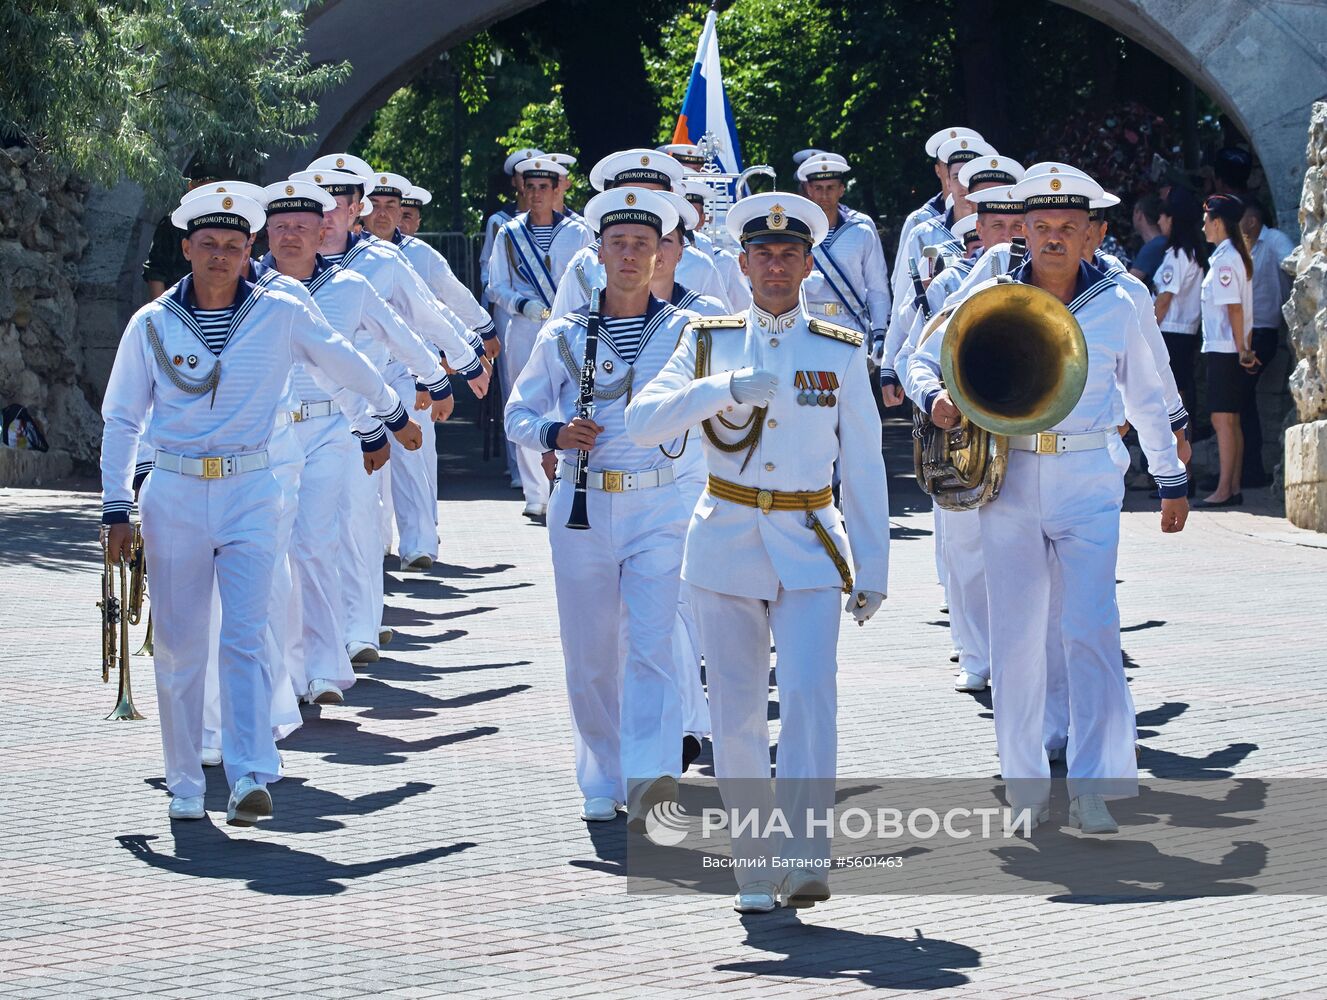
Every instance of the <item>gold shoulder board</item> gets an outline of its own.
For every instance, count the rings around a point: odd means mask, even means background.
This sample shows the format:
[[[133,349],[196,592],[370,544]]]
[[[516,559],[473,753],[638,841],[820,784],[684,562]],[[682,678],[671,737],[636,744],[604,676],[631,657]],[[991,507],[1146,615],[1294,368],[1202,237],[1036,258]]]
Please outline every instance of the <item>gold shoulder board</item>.
[[[688,326],[693,329],[729,329],[744,328],[746,321],[745,313],[740,315],[703,317],[690,322]]]
[[[843,342],[859,348],[864,342],[863,334],[855,330],[816,318],[808,319],[808,327],[813,333]]]

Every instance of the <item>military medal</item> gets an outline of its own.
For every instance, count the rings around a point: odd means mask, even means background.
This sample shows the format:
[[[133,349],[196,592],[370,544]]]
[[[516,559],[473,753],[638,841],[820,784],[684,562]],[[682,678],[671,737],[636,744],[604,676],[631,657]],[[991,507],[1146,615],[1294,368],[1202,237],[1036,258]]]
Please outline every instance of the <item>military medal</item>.
[[[179,355],[175,355],[172,360],[174,365],[178,366],[182,364],[184,359]]]
[[[198,363],[198,358],[194,355],[190,355],[187,359],[188,366],[192,369],[196,368]]]
[[[614,369],[613,361],[609,360],[605,360],[603,363],[603,368],[605,372],[611,374]]]

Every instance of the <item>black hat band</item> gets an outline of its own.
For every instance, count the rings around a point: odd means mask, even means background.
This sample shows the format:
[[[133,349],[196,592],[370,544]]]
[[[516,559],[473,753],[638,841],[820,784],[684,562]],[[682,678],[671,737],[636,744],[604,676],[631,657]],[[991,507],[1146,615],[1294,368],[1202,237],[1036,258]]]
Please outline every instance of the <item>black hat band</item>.
[[[1010,173],[996,169],[989,169],[975,172],[968,181],[969,189],[979,184],[995,182],[1004,185],[1011,185],[1016,183],[1016,179]]]
[[[409,197],[401,197],[401,206],[404,207],[423,208],[423,202],[421,199]]]
[[[672,181],[668,174],[656,169],[644,168],[630,168],[617,172],[611,179],[613,187],[634,183],[652,183],[661,185],[665,190],[671,189]]]
[[[819,171],[812,173],[808,173],[806,177],[807,182],[823,180],[842,180],[846,173],[839,171]]]
[[[363,182],[355,183],[343,183],[336,182],[332,183],[320,183],[319,186],[328,193],[334,196],[339,195],[360,196],[363,194],[364,186]]]
[[[673,158],[684,165],[695,166],[703,166],[706,162],[706,158],[702,155],[687,153],[672,153]]]
[[[600,219],[598,232],[602,233],[611,226],[622,224],[636,224],[648,226],[662,236],[662,219],[654,213],[639,208],[623,208],[604,212]]]
[[[556,171],[536,169],[529,169],[521,172],[521,176],[523,180],[542,179],[546,179],[556,183],[560,179],[560,175]]]
[[[777,228],[771,224],[771,219],[776,218],[775,214],[756,216],[744,225],[740,240],[743,245],[753,242],[803,242],[810,244],[814,241],[810,227],[799,219],[780,214],[777,218],[782,223]]]
[[[961,149],[950,155],[947,161],[947,165],[951,165],[957,163],[965,163],[976,159],[983,154],[975,150],[969,149],[965,150]]]
[[[369,193],[371,197],[375,196],[400,198],[404,195],[401,188],[389,186],[375,186]]]
[[[1036,209],[1047,208],[1064,208],[1090,211],[1090,199],[1086,196],[1074,194],[1046,194],[1027,196],[1024,200],[1025,211],[1030,212]]]
[[[1001,215],[1023,215],[1026,210],[1024,201],[983,201],[976,203],[978,215],[986,214]]]
[[[266,212],[269,217],[276,214],[306,212],[312,212],[321,216],[325,213],[323,204],[317,200],[305,197],[278,198],[267,203]]]
[[[251,231],[249,220],[240,215],[226,212],[216,212],[195,217],[188,222],[186,231],[189,235],[204,228],[214,228],[234,230],[249,235]]]

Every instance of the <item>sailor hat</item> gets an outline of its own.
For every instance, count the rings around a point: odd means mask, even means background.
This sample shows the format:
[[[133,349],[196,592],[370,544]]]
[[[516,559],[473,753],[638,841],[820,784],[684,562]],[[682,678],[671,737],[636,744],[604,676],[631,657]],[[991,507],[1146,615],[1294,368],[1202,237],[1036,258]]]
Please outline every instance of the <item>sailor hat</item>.
[[[966,137],[975,140],[982,141],[983,137],[973,129],[961,126],[953,126],[936,131],[926,142],[925,151],[930,158],[939,158],[939,151],[942,144],[950,140]]]
[[[991,145],[980,139],[970,136],[961,135],[945,140],[940,146],[936,154],[938,160],[948,165],[958,162],[967,162],[980,157],[995,157],[999,154]]]
[[[661,235],[676,230],[679,220],[678,211],[665,192],[631,188],[614,188],[594,196],[585,206],[583,214],[587,222],[594,231],[602,235],[605,230],[613,225],[632,224],[648,226]]]
[[[671,143],[657,147],[658,151],[671,156],[686,167],[697,171],[706,164],[706,156],[698,145],[686,143]]]
[[[401,203],[402,207],[410,207],[419,208],[430,203],[432,199],[432,194],[428,190],[416,185],[412,185],[406,195],[401,198]]]
[[[508,176],[512,176],[518,163],[524,160],[537,156],[544,156],[543,151],[535,148],[523,148],[515,151],[508,156],[504,162],[504,173]]]
[[[601,159],[591,170],[590,177],[591,186],[600,191],[623,185],[651,183],[660,185],[664,190],[670,190],[683,179],[685,171],[682,165],[670,155],[655,150],[640,148],[615,153]]]
[[[1091,201],[1104,198],[1104,192],[1096,181],[1079,171],[1071,173],[1058,171],[1054,173],[1049,172],[1026,178],[1011,188],[1011,196],[1024,202],[1026,212],[1030,213],[1039,209],[1060,208],[1090,210]]]
[[[970,189],[978,185],[985,184],[1012,185],[1023,179],[1025,172],[1023,166],[1011,158],[998,155],[991,155],[970,160],[959,171],[959,182],[966,188]]]
[[[358,184],[362,187],[366,187],[375,173],[373,167],[361,158],[348,153],[334,153],[318,157],[305,168],[310,171],[337,172],[354,175],[361,179],[357,181],[341,181],[342,184]],[[347,192],[333,191],[333,194]]]
[[[792,159],[795,166],[799,166],[807,159],[813,156],[820,155],[824,155],[826,151],[814,147],[810,147],[799,151],[793,154]]]
[[[1104,221],[1106,211],[1120,204],[1121,199],[1115,194],[1108,192],[1104,192],[1101,198],[1093,199],[1089,207],[1089,218],[1094,221]]]
[[[364,216],[371,214],[373,207],[372,203],[367,197],[363,197],[363,189],[368,186],[365,179],[357,176],[348,176],[335,170],[327,171],[321,169],[300,171],[292,174],[288,180],[309,182],[317,185],[330,195],[346,195],[361,199],[359,215]]]
[[[181,199],[181,204],[211,194],[239,194],[256,202],[261,206],[265,204],[266,198],[263,186],[246,182],[233,180],[221,180],[207,183],[199,186],[185,193]]]
[[[662,192],[656,192],[670,202],[677,212],[680,225],[688,231],[692,231],[699,227],[701,218],[701,213],[685,194],[672,191]]]
[[[567,167],[542,154],[522,161],[516,165],[516,172],[525,180],[541,179],[547,179],[555,183],[563,177],[567,176]]]
[[[367,192],[369,196],[391,197],[402,198],[409,193],[411,186],[409,180],[401,174],[383,171],[373,175],[370,186]]]
[[[978,214],[1022,215],[1025,210],[1023,203],[1011,196],[1012,183],[980,189],[967,195],[967,200],[976,206]]]
[[[577,158],[570,153],[551,153],[543,154],[546,158],[570,170],[570,168],[577,164]]]
[[[808,199],[788,192],[771,192],[750,196],[740,200],[728,211],[725,222],[729,234],[744,247],[753,243],[802,242],[810,246],[819,245],[829,230],[824,211]]]
[[[827,153],[820,153],[803,161],[798,167],[796,174],[798,180],[804,182],[820,180],[843,180],[851,168],[845,159],[837,154]]]
[[[233,230],[249,235],[261,229],[266,222],[266,215],[260,203],[245,195],[215,192],[183,201],[171,215],[171,221],[176,227],[190,234],[202,229],[214,228]]]
[[[956,221],[950,229],[954,236],[966,244],[969,240],[969,238],[975,236],[977,219],[976,213],[972,213]]]
[[[336,208],[336,199],[312,181],[290,179],[285,181],[276,182],[262,189],[268,217],[283,213],[310,212],[322,215],[327,211]]]

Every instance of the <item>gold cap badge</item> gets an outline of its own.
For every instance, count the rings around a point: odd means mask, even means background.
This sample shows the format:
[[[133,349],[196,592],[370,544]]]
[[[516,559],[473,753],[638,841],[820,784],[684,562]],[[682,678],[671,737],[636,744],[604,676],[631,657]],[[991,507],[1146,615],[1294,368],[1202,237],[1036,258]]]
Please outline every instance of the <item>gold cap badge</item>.
[[[321,184],[323,180],[322,174],[315,174],[314,177],[315,183]]]
[[[1062,186],[1062,182],[1057,178],[1053,178],[1050,182],[1050,187],[1052,191],[1059,191]]]
[[[1050,167],[1048,173],[1055,174],[1060,172],[1058,167],[1054,166]]]
[[[223,199],[222,204],[222,209],[228,210],[232,208],[234,203],[231,197],[228,196]]]
[[[964,139],[960,143],[960,149],[967,149],[969,146],[968,140]]]
[[[385,175],[381,175],[379,183],[384,186],[389,185],[389,178]]]
[[[636,203],[636,197],[633,193],[628,193],[625,198],[625,202],[627,206],[634,206]]]
[[[338,157],[336,161],[336,168],[342,168],[345,166],[345,162],[344,158]]]
[[[998,168],[999,164],[998,158],[992,158],[990,162],[991,168]]]
[[[766,223],[771,230],[782,230],[786,228],[787,224],[787,218],[784,207],[779,204],[776,204],[771,207],[770,213],[766,216]]]
[[[294,186],[288,184],[285,188],[285,193],[289,196],[294,195],[295,191]]]
[[[649,166],[649,158],[646,154],[640,157],[640,164],[643,166]]]

